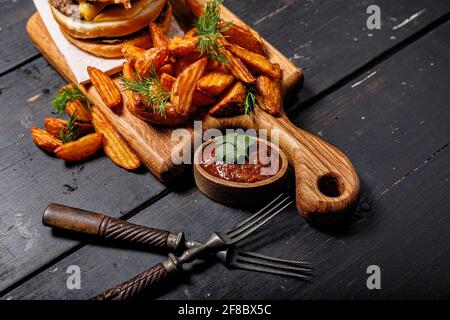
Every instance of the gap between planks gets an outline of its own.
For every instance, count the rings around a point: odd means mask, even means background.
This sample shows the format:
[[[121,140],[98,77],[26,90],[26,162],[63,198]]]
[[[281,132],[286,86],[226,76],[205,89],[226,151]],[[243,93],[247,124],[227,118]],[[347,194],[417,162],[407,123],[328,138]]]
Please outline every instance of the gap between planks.
[[[382,63],[410,45],[414,43],[450,20],[450,12],[449,12],[437,20],[430,23],[426,26],[389,49],[388,49],[365,64],[326,89],[318,93],[312,97],[302,102],[298,103],[297,107],[294,106],[287,111],[288,116],[296,116],[303,110],[312,106],[327,96],[341,89],[371,70],[377,65]],[[307,77],[304,81],[308,81]]]

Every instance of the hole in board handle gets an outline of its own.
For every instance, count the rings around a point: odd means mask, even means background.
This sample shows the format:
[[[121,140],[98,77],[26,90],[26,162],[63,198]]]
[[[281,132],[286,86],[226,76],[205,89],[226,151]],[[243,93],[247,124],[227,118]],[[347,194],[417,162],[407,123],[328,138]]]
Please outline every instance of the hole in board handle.
[[[336,174],[332,173],[327,173],[319,178],[317,182],[317,185],[320,192],[324,195],[328,197],[334,198],[339,197],[343,193],[345,188],[344,185],[341,180]]]

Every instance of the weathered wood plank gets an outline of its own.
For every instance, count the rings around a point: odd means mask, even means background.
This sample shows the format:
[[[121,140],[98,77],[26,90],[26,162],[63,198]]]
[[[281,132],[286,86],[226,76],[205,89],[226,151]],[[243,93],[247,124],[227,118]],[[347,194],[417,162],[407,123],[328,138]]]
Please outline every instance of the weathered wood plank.
[[[62,78],[41,58],[1,78],[4,90],[0,96],[0,198],[0,252],[0,290],[26,275],[75,245],[76,241],[57,241],[48,229],[43,227],[40,221],[43,210],[50,202],[59,202],[82,206],[87,203],[92,206],[118,216],[133,209],[165,189],[148,171],[141,170],[136,173],[131,173],[117,167],[108,158],[100,156],[84,164],[66,165],[63,161],[47,155],[36,147],[31,140],[29,130],[32,124],[42,127],[43,118],[51,115],[50,101],[57,88],[64,84]]]
[[[450,130],[448,126],[450,115],[447,104],[450,63],[448,57],[450,46],[446,40],[450,27],[447,23],[376,67],[369,74],[376,72],[373,76],[364,80],[365,76],[322,100],[298,116],[298,122],[328,139],[348,152],[359,171],[363,184],[363,199],[352,226],[339,232],[314,229],[303,221],[292,207],[259,235],[245,243],[246,248],[268,254],[313,262],[316,267],[316,277],[313,285],[287,279],[238,271],[228,271],[223,266],[197,265],[197,269],[204,272],[192,276],[178,287],[171,286],[159,297],[188,299],[259,298],[291,299],[296,298],[338,298],[397,297],[446,298],[448,293],[448,268],[449,236],[445,231],[450,223],[447,213],[449,205],[448,195],[450,174],[448,166]],[[86,298],[124,280],[161,260],[162,256],[130,250],[89,245],[63,260],[3,297],[48,299],[55,298]],[[183,228],[191,238],[203,240],[210,231],[223,228],[246,216],[245,212],[225,207],[207,199],[194,189],[190,188],[170,195],[154,204],[131,221],[178,231]],[[378,264],[382,269],[382,291],[370,293],[365,287],[366,269],[369,264]],[[84,279],[81,291],[66,290],[66,267],[73,264],[80,265]]]
[[[36,10],[32,1],[28,0],[6,0],[1,2],[0,9],[0,16],[2,17],[0,21],[0,43],[2,44],[0,47],[0,74],[1,74],[39,54],[37,51],[29,40],[25,30],[25,25],[32,12]]]
[[[305,76],[305,85],[299,96],[300,101],[305,101],[335,84],[352,72],[363,66],[373,59],[412,35],[433,21],[447,14],[450,10],[450,3],[437,0],[424,2],[404,0],[396,1],[383,0],[376,3],[381,9],[382,26],[381,30],[367,30],[366,21],[369,15],[365,13],[367,8],[372,3],[358,0],[339,0],[335,1],[319,0],[308,1],[294,0],[282,1],[227,1],[227,5],[236,12],[251,26],[258,31],[270,42],[299,66],[303,69]],[[414,17],[408,23],[402,24],[410,17]]]

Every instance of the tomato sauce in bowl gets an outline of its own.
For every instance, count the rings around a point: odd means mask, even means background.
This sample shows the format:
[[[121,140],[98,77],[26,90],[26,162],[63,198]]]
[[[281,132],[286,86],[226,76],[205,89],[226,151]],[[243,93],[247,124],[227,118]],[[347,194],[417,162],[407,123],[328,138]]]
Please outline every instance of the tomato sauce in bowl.
[[[249,148],[249,152],[248,156],[245,160],[237,161],[234,163],[230,163],[217,159],[216,154],[217,145],[215,143],[211,143],[205,146],[200,164],[201,168],[209,174],[215,177],[228,181],[242,183],[254,183],[266,180],[276,175],[282,167],[282,159],[279,153],[262,140],[258,139],[254,146]]]

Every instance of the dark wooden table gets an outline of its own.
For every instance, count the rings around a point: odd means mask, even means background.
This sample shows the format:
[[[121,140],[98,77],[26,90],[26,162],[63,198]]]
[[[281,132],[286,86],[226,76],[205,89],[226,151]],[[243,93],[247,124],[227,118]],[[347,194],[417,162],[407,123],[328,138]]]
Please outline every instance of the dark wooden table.
[[[368,1],[342,0],[294,0],[250,1],[227,0],[226,4],[305,71],[305,86],[294,101],[286,107],[292,120],[299,126],[321,136],[346,152],[358,170],[363,186],[360,204],[350,227],[336,231],[320,230],[309,225],[291,208],[263,231],[245,244],[245,248],[280,257],[309,260],[317,267],[313,284],[274,276],[227,269],[215,263],[196,264],[183,282],[166,288],[158,297],[162,299],[280,299],[449,298],[450,294],[450,147],[450,44],[449,1],[378,0],[382,16],[382,30],[366,30]],[[31,0],[7,0],[0,4],[0,218],[0,295],[2,299],[85,299],[126,279],[163,259],[161,255],[97,244],[52,231],[41,224],[42,213],[49,203],[56,202],[101,212],[135,222],[187,233],[189,238],[202,240],[213,230],[223,228],[248,215],[248,211],[227,208],[204,197],[195,187],[190,176],[179,181],[172,187],[164,186],[148,172],[130,173],[118,168],[106,158],[100,157],[83,164],[68,166],[37,149],[30,140],[29,129],[51,113],[50,99],[65,82],[35,49],[28,39],[25,30],[26,19],[35,11]],[[82,273],[81,290],[67,290],[67,268],[78,264]],[[381,269],[381,290],[367,290],[368,265],[378,265]]]

